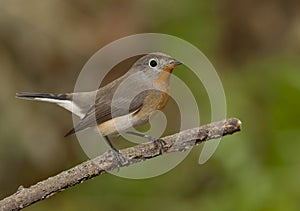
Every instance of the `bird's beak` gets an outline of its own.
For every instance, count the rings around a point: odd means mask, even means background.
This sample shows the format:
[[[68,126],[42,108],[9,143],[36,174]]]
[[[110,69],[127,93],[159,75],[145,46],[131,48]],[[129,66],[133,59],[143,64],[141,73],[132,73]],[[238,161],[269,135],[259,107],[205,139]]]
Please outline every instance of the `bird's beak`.
[[[173,69],[177,66],[183,64],[180,62],[175,60],[171,60],[173,61],[170,61],[168,66],[164,69],[165,72],[172,73]]]
[[[175,60],[173,60],[170,62],[170,66],[174,68],[175,67],[182,64],[183,63]]]

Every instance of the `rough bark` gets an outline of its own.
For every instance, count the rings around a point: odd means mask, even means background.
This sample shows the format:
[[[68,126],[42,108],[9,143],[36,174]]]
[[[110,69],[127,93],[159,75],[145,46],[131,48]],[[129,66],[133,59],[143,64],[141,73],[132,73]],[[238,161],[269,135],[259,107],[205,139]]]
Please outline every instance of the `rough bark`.
[[[121,163],[118,163],[114,153],[112,151],[108,151],[101,155],[93,159],[80,164],[72,168],[40,182],[27,188],[20,186],[17,191],[17,192],[0,201],[0,210],[19,210],[41,200],[49,197],[72,186],[79,184],[94,177],[117,168],[131,165],[135,163],[147,160],[165,153],[178,152],[185,151],[202,142],[214,139],[240,131],[241,121],[235,118],[230,118],[218,122],[214,122],[197,128],[190,129],[162,138],[163,142],[163,146],[161,148],[157,143],[151,142],[145,143],[121,150],[120,153],[124,159],[122,159]]]

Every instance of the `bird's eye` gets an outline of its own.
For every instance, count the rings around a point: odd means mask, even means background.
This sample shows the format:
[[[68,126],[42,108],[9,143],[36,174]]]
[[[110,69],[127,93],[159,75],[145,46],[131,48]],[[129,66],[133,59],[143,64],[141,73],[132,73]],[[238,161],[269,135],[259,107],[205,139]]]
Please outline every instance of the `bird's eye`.
[[[151,59],[149,62],[149,66],[153,68],[157,66],[158,63],[157,62],[155,59]]]

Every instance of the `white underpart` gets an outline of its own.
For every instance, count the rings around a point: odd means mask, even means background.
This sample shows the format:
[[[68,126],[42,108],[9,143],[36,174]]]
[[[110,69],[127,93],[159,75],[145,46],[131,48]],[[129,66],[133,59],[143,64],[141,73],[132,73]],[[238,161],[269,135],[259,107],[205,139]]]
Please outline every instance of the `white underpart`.
[[[47,98],[43,98],[35,97],[37,98],[32,98],[35,100],[47,102],[51,103],[55,103],[60,106],[71,112],[77,116],[81,119],[85,116],[85,112],[84,114],[81,109],[77,105],[72,102],[74,101],[67,100],[63,100]]]

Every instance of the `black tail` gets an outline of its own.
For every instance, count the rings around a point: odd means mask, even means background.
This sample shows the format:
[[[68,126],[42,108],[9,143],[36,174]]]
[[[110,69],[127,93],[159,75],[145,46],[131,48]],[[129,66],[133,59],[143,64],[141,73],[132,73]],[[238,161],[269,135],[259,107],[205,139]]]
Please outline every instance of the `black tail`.
[[[33,99],[33,100],[37,98],[46,98],[50,99],[65,100],[70,100],[70,96],[69,95],[64,93],[62,94],[43,93],[32,93],[26,92],[22,92],[20,93],[16,93],[16,97],[18,98],[29,99]]]

